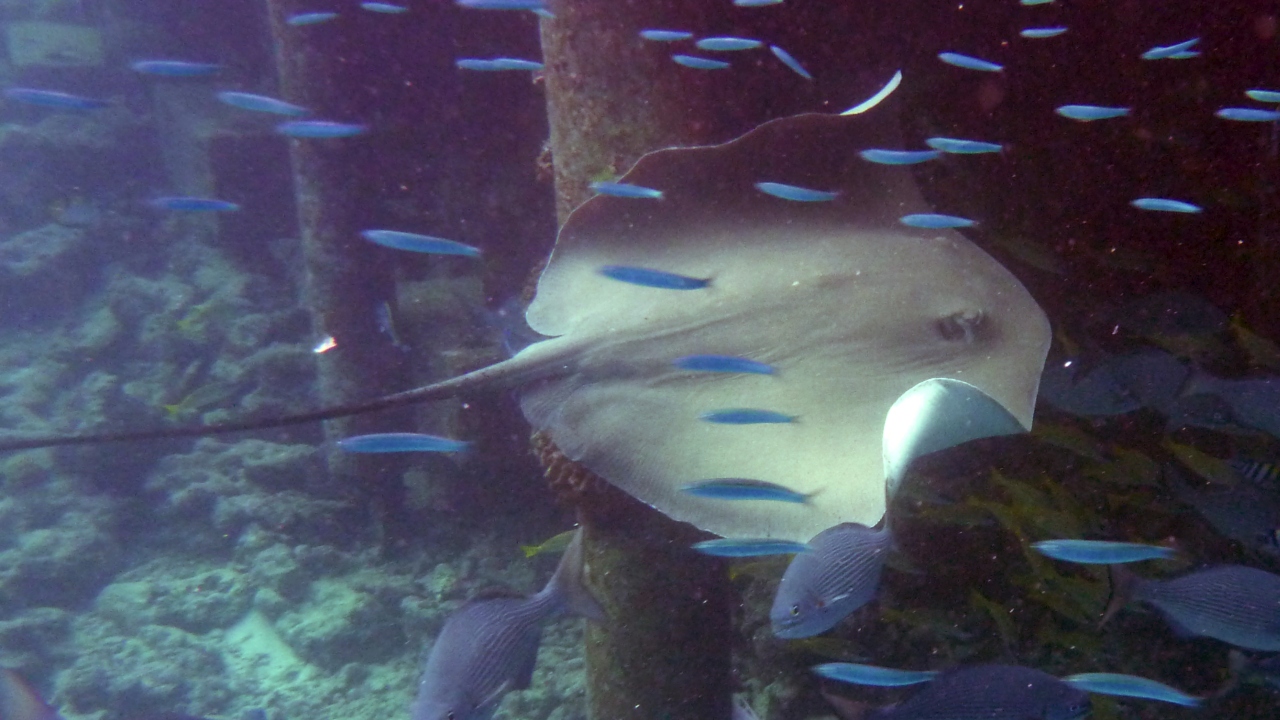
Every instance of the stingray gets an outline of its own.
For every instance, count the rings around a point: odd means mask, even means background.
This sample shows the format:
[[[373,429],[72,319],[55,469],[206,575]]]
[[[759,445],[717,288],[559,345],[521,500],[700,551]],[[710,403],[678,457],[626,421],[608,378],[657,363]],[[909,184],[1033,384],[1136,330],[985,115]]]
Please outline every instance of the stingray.
[[[484,387],[519,388],[522,410],[534,428],[546,431],[566,455],[668,516],[725,537],[763,537],[804,541],[842,521],[875,525],[886,512],[886,479],[895,486],[912,458],[971,438],[1028,430],[1051,333],[1043,311],[1012,274],[956,230],[908,228],[898,218],[929,211],[907,168],[873,164],[858,157],[860,149],[899,147],[894,116],[882,110],[855,117],[808,114],[768,122],[724,145],[660,150],[643,156],[620,182],[662,191],[662,199],[597,196],[576,209],[564,224],[526,316],[530,327],[547,337],[504,361],[446,381],[370,401],[283,418],[189,428],[5,441],[0,449],[209,434],[309,422],[450,396]],[[781,485],[813,496],[804,504],[730,501],[692,496],[679,488],[711,478],[747,478]],[[742,358],[771,366],[773,374],[706,372],[676,365],[676,359],[704,353]],[[601,271],[611,267],[700,279],[686,290],[624,282]],[[790,422],[739,424],[707,421],[707,413],[752,408],[785,415]],[[761,181],[835,193],[829,202],[798,202],[758,192]]]

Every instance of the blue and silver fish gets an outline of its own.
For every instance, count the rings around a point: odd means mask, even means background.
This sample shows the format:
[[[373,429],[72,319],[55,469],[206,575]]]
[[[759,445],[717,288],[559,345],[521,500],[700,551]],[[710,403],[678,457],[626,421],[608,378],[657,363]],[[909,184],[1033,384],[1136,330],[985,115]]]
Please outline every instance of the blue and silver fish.
[[[976,222],[970,219],[949,215],[932,213],[908,214],[900,218],[901,223],[910,227],[929,229],[963,228],[975,226]]]
[[[1069,28],[1062,26],[1047,27],[1027,28],[1020,31],[1020,36],[1029,39],[1042,39],[1055,37],[1063,34],[1067,32]]]
[[[758,500],[805,504],[814,493],[800,493],[775,483],[753,479],[737,478],[717,478],[694,483],[679,488],[685,493],[699,497],[723,500]]]
[[[741,357],[724,355],[707,354],[685,356],[672,361],[674,366],[681,369],[699,372],[732,373],[739,373],[769,375],[775,374],[776,370],[771,365]]]
[[[607,620],[604,611],[583,584],[583,565],[580,530],[569,543],[554,574],[543,590],[530,597],[501,597],[470,601],[446,620],[430,651],[411,711],[411,720],[482,720],[490,717],[505,694],[511,690],[524,689],[530,686],[543,623],[568,612],[600,622]]]
[[[1258,102],[1273,103],[1280,103],[1280,91],[1267,90],[1261,89],[1250,89],[1245,92],[1246,96]]]
[[[48,108],[63,110],[92,110],[104,108],[110,105],[107,101],[56,91],[32,88],[15,87],[6,89],[2,92],[6,98],[18,102]]]
[[[807,544],[793,541],[765,538],[721,538],[692,544],[693,549],[704,554],[722,557],[732,557],[736,558],[788,554],[805,554],[812,548]]]
[[[674,54],[671,59],[676,63],[689,68],[704,70],[715,70],[728,69],[732,65],[728,62],[684,54]]]
[[[588,184],[590,189],[600,194],[615,197],[637,199],[662,199],[664,194],[661,190],[625,183],[601,181]]]
[[[282,123],[276,126],[276,132],[286,136],[301,139],[331,139],[352,137],[363,134],[368,131],[368,126],[364,125],[320,120],[300,120]]]
[[[787,639],[811,637],[826,631],[874,598],[878,589],[885,558],[892,544],[892,538],[886,522],[879,530],[856,523],[844,523],[823,531],[809,541],[810,552],[799,555],[790,563],[781,580],[770,611],[770,619],[774,635]]]
[[[359,5],[367,11],[385,14],[400,14],[408,12],[409,8],[405,6],[390,3],[380,2],[363,2]]]
[[[1090,105],[1064,105],[1056,108],[1055,113],[1063,117],[1084,122],[1123,117],[1130,114],[1130,108]]]
[[[1032,547],[1041,553],[1052,558],[1082,564],[1115,564],[1128,563],[1154,559],[1168,559],[1176,556],[1176,550],[1166,547],[1136,543],[1071,539],[1043,541],[1032,543]]]
[[[1155,700],[1188,707],[1198,707],[1205,698],[1191,695],[1163,683],[1143,677],[1125,674],[1111,673],[1083,673],[1064,677],[1063,681],[1084,691],[1113,696],[1130,697]]]
[[[676,42],[691,39],[694,35],[692,32],[684,31],[657,29],[646,29],[639,32],[643,39],[655,42]]]
[[[157,209],[174,211],[193,212],[233,212],[240,210],[240,205],[228,201],[212,198],[191,197],[183,196],[169,196],[151,199],[148,204]]]
[[[996,63],[963,54],[951,52],[944,52],[937,55],[938,59],[947,64],[964,69],[986,72],[999,72],[1003,70],[1003,66]]]
[[[1000,152],[1004,146],[996,143],[941,137],[934,137],[926,140],[926,144],[932,149],[951,154],[978,154]]]
[[[875,709],[854,701],[828,694],[827,698],[845,720],[1075,720],[1088,714],[1092,707],[1088,693],[1042,671],[1019,666],[982,664],[945,671],[916,694],[898,704]]]
[[[600,274],[611,279],[636,285],[660,289],[679,290],[692,290],[705,288],[710,285],[711,280],[707,278],[698,278],[642,267],[614,265],[607,265],[600,268]]]
[[[1214,112],[1216,116],[1222,119],[1241,122],[1274,122],[1280,119],[1280,112],[1256,108],[1227,107]]]
[[[1143,197],[1131,201],[1131,205],[1141,210],[1192,214],[1203,212],[1201,207],[1187,202],[1165,198]]]
[[[771,196],[795,202],[824,202],[834,200],[839,193],[808,188],[776,182],[759,182],[755,184],[757,190]]]
[[[695,44],[699,49],[709,51],[740,51],[759,48],[764,45],[761,41],[753,39],[737,37],[709,37],[698,40]]]
[[[910,151],[879,149],[867,149],[858,153],[863,159],[873,163],[889,165],[904,165],[920,163],[936,159],[941,156],[941,152],[937,150],[917,151]]]
[[[784,49],[776,45],[771,45],[770,49],[777,59],[798,75],[806,79],[813,80],[812,75],[789,53]]]
[[[388,248],[426,254],[449,255],[477,258],[481,256],[481,251],[473,246],[442,238],[394,230],[373,229],[361,231],[361,236],[371,242]]]
[[[291,26],[303,26],[319,24],[327,22],[337,18],[339,14],[335,12],[321,11],[309,12],[298,13],[290,16],[284,21]]]
[[[177,60],[143,60],[132,63],[130,67],[135,71],[144,74],[162,77],[179,78],[189,78],[206,77],[217,74],[223,66],[213,63],[196,62]]]
[[[1155,46],[1143,53],[1140,57],[1144,60],[1155,60],[1175,58],[1185,52],[1189,52],[1191,47],[1200,41],[1199,36],[1191,39],[1167,46]]]
[[[773,424],[787,424],[796,422],[798,417],[771,410],[750,408],[732,408],[702,413],[699,418],[704,421],[717,424],[740,425]]]
[[[851,684],[884,687],[898,687],[919,684],[932,681],[939,675],[939,671],[911,671],[854,663],[827,663],[814,666],[810,669],[822,677]]]
[[[338,441],[337,445],[346,452],[378,454],[385,453],[421,452],[436,452],[449,453],[466,451],[470,447],[470,443],[449,438],[417,433],[382,433],[350,437]]]
[[[1104,623],[1130,601],[1144,602],[1157,608],[1175,630],[1181,634],[1210,637],[1247,649],[1280,652],[1280,576],[1250,567],[1231,565],[1213,567],[1169,580],[1151,580],[1138,577],[1121,565],[1112,565],[1113,596],[1103,619]]]
[[[255,112],[295,117],[305,115],[310,111],[306,108],[271,97],[252,93],[233,91],[224,91],[216,94],[217,99],[223,103],[239,109]]]

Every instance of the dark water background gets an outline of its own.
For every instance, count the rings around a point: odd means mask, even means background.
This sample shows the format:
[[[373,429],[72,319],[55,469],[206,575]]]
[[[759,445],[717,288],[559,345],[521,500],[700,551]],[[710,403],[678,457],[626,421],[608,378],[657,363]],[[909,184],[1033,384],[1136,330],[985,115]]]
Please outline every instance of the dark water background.
[[[474,438],[477,449],[458,460],[430,459],[401,467],[403,487],[339,484],[326,476],[319,428],[271,431],[252,441],[210,440],[25,453],[0,460],[0,663],[26,674],[67,717],[139,718],[167,711],[236,717],[256,707],[280,717],[404,715],[424,646],[460,600],[490,584],[536,589],[553,563],[519,552],[567,527],[572,515],[545,494],[518,410],[509,398],[478,398],[420,413],[421,430]],[[1276,132],[1272,124],[1227,122],[1212,115],[1219,107],[1246,106],[1245,88],[1280,88],[1277,10],[1266,2],[1069,2],[1030,8],[1008,2],[803,3],[743,11],[705,1],[653,4],[652,26],[767,38],[802,60],[818,79],[807,84],[761,52],[714,77],[683,69],[691,106],[721,108],[702,141],[724,141],[763,121],[805,111],[837,112],[866,98],[899,67],[906,146],[936,135],[1002,141],[1003,154],[924,166],[915,172],[930,202],[983,223],[971,238],[1014,271],[1045,309],[1060,337],[1098,356],[1160,346],[1221,377],[1263,377],[1280,371],[1228,328],[1177,324],[1210,303],[1257,337],[1280,340]],[[275,49],[264,3],[251,0],[0,3],[0,25],[37,21],[91,26],[102,33],[101,64],[0,64],[0,85],[56,89],[112,101],[97,113],[57,113],[8,101],[0,106],[0,426],[33,434],[275,415],[314,407],[316,331],[305,309],[289,144],[263,120],[218,105],[210,96],[223,88],[278,95]],[[1156,616],[1129,611],[1102,632],[1092,626],[1107,589],[1101,574],[1057,570],[1026,553],[1025,541],[1057,533],[1175,541],[1199,562],[1237,562],[1276,571],[1276,557],[1221,535],[1172,494],[1159,470],[1177,461],[1169,440],[1225,459],[1240,453],[1275,462],[1275,437],[1191,428],[1171,433],[1150,409],[1107,419],[1078,418],[1041,404],[1036,422],[1069,430],[1077,445],[1024,437],[979,442],[921,463],[918,496],[904,501],[901,545],[913,567],[889,573],[880,602],[840,627],[832,641],[792,647],[771,637],[764,614],[777,573],[741,571],[737,679],[772,719],[827,713],[804,667],[833,654],[902,668],[1014,660],[1060,674],[1098,669],[1141,674],[1201,693],[1226,680],[1226,647],[1212,640],[1177,640]],[[488,312],[523,292],[555,237],[543,86],[535,74],[457,72],[454,57],[539,57],[537,19],[528,13],[469,12],[441,2],[412,2],[406,15],[377,15],[344,3],[339,21],[300,29],[335,70],[320,117],[371,124],[368,136],[339,142],[350,169],[343,213],[364,227],[405,227],[482,246],[486,261],[406,258],[351,240],[389,282],[340,289],[351,303],[368,308],[369,333],[399,383],[424,384],[500,357],[501,326]],[[511,718],[577,718],[583,705],[576,628],[551,631],[535,689],[504,705]],[[157,213],[145,201],[177,194],[212,195],[243,206],[218,218]],[[139,76],[128,63],[158,57],[222,63],[215,78],[180,80]],[[1205,713],[1216,717],[1271,718],[1280,706],[1271,692],[1252,686]],[[1064,102],[1133,107],[1132,117],[1080,125],[1052,113]],[[1096,717],[1188,717],[1191,712],[1150,703],[1099,701]],[[1138,212],[1127,203],[1137,196],[1179,197],[1206,207],[1198,216]],[[1143,63],[1140,51],[1200,35],[1203,57]],[[946,49],[1005,64],[998,76],[960,70],[935,60]],[[391,301],[406,352],[377,330],[374,307]],[[1021,27],[1068,25],[1062,38],[1021,40]],[[276,638],[243,620],[252,610],[272,622]],[[327,9],[280,3],[280,12]]]

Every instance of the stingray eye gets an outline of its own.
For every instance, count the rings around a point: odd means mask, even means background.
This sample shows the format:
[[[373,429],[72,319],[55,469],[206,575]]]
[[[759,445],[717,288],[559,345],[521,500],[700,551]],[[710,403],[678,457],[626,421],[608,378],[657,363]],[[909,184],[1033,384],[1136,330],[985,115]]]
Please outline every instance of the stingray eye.
[[[793,618],[799,616],[800,612],[800,607],[797,603],[797,605],[792,605],[790,609],[790,614]]]
[[[976,340],[987,321],[986,314],[980,310],[964,310],[944,317],[937,320],[935,326],[938,333],[945,341],[971,343]]]

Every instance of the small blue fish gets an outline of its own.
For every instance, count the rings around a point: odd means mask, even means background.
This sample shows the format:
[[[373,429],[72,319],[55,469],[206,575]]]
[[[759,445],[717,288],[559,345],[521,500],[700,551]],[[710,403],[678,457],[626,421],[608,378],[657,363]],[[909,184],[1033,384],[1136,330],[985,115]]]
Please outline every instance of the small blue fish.
[[[366,125],[317,120],[300,120],[282,123],[276,126],[276,132],[289,137],[304,139],[327,139],[346,138],[361,135],[369,130]]]
[[[759,48],[763,45],[762,41],[747,38],[733,37],[709,37],[698,40],[695,44],[699,49],[707,51],[741,51]]]
[[[1280,651],[1280,576],[1250,567],[1231,565],[1212,567],[1168,580],[1149,580],[1138,577],[1121,565],[1111,565],[1113,596],[1103,618],[1104,624],[1130,600],[1147,603],[1158,609],[1177,633],[1209,637],[1243,648],[1264,651]]]
[[[601,622],[607,621],[606,614],[584,584],[580,530],[569,543],[552,578],[540,592],[528,597],[493,597],[471,601],[447,618],[431,648],[408,720],[482,720],[491,717],[507,691],[529,688],[531,681],[543,624],[550,619],[570,613]]]
[[[288,17],[285,21],[289,26],[302,26],[313,25],[327,22],[337,18],[339,14],[335,12],[330,12],[320,11],[318,12],[308,12],[295,14]]]
[[[781,47],[771,44],[770,49],[777,59],[798,75],[806,79],[813,80],[812,75],[791,55]]]
[[[1052,27],[1027,28],[1020,31],[1020,36],[1029,39],[1040,39],[1056,37],[1067,32],[1068,28],[1063,26],[1056,26]]]
[[[738,7],[763,7],[773,5],[780,4],[785,0],[733,0],[733,4]]]
[[[939,671],[915,671],[895,669],[855,663],[827,663],[814,666],[810,670],[821,676],[829,679],[852,684],[885,687],[897,687],[918,684],[932,681],[939,675]]]
[[[970,219],[950,215],[930,213],[904,215],[899,220],[902,224],[912,227],[930,229],[961,228],[974,226],[976,222]]]
[[[682,54],[676,54],[671,57],[676,63],[686,67],[704,70],[713,70],[726,69],[731,67],[730,63],[712,59]]]
[[[382,246],[394,249],[427,254],[452,255],[476,258],[481,257],[481,252],[478,248],[458,242],[441,238],[419,234],[392,230],[373,229],[361,231],[361,236],[369,241]]]
[[[847,616],[873,599],[878,590],[882,569],[893,539],[887,527],[875,529],[856,523],[843,523],[822,531],[808,542],[812,550],[793,559],[784,573],[774,597],[770,612],[771,627],[776,636],[786,639],[797,639],[817,635],[833,627]]]
[[[1168,56],[1167,59],[1178,60],[1193,59],[1201,56],[1201,52],[1197,51],[1182,51]]]
[[[733,373],[743,373],[769,375],[775,374],[775,369],[767,364],[745,358],[734,356],[707,354],[684,356],[673,361],[673,365],[681,369],[702,372]]]
[[[1155,700],[1190,707],[1197,707],[1202,703],[1203,698],[1190,695],[1182,691],[1154,680],[1138,676],[1114,673],[1083,673],[1064,677],[1062,681],[1087,692],[1115,696]]]
[[[872,96],[866,100],[840,113],[841,116],[860,114],[865,112],[876,106],[899,87],[903,77],[902,73],[899,69],[884,86]]]
[[[787,424],[796,422],[796,416],[788,415],[768,410],[744,408],[713,411],[704,413],[698,417],[703,421],[720,424],[741,425],[764,424]]]
[[[892,165],[904,165],[915,164],[934,160],[941,156],[941,152],[934,150],[911,151],[878,149],[868,149],[859,152],[860,157],[867,161],[879,164]]]
[[[244,92],[224,91],[216,94],[217,99],[223,103],[241,109],[256,112],[295,117],[305,115],[309,112],[308,109],[272,97]]]
[[[806,504],[812,494],[800,493],[780,485],[765,481],[740,478],[719,478],[702,481],[681,487],[682,491],[693,496],[723,500],[761,500],[802,504]]]
[[[1154,559],[1168,559],[1176,556],[1176,551],[1171,548],[1144,544],[1123,542],[1066,539],[1035,542],[1031,546],[1041,553],[1054,559],[1083,564],[1107,564],[1128,563]]]
[[[1202,213],[1202,207],[1186,202],[1162,198],[1145,197],[1133,200],[1130,204],[1137,209],[1152,211],[1183,213]]]
[[[1144,60],[1155,60],[1166,59],[1186,51],[1189,51],[1191,47],[1199,42],[1200,38],[1196,37],[1170,46],[1156,46],[1143,53],[1140,57]]]
[[[548,10],[546,0],[454,0],[459,6],[470,9],[495,10],[525,10],[537,12]]]
[[[144,74],[163,77],[180,78],[207,77],[219,72],[222,66],[218,64],[172,60],[145,60],[132,63],[130,67],[135,71]]]
[[[816,190],[793,185],[773,182],[759,182],[754,185],[761,192],[782,199],[798,202],[822,202],[834,200],[838,196],[838,192]]]
[[[636,285],[660,289],[681,290],[692,290],[706,288],[712,281],[708,278],[697,278],[643,267],[612,265],[605,265],[598,271],[603,275],[612,279]]]
[[[1243,108],[1234,107],[1219,109],[1215,114],[1219,118],[1233,121],[1248,122],[1271,122],[1280,120],[1280,112],[1255,108]]]
[[[93,110],[107,107],[109,103],[105,101],[57,91],[16,87],[5,89],[3,94],[8,99],[32,105],[55,109],[68,110]]]
[[[803,554],[811,548],[806,544],[792,541],[764,538],[722,538],[695,543],[692,548],[704,554],[722,557],[750,557],[785,554]]]
[[[591,182],[588,188],[602,195],[622,198],[641,199],[663,199],[663,191],[632,184],[616,182]]]
[[[1086,692],[1041,671],[1018,666],[982,664],[944,671],[908,699],[894,705],[874,710],[852,700],[829,698],[845,718],[867,718],[877,720],[1074,720],[1087,716],[1093,707]]]
[[[540,62],[517,58],[502,57],[492,58],[492,62],[496,69],[501,70],[536,71],[540,71],[544,69],[544,64]]]
[[[1055,109],[1055,113],[1070,119],[1085,122],[1122,117],[1130,114],[1130,108],[1084,105],[1064,105]]]
[[[1054,2],[1054,0],[1020,0],[1020,4],[1024,6],[1034,6],[1048,4]]]
[[[643,39],[655,42],[673,42],[691,39],[694,35],[692,32],[671,30],[655,29],[646,29],[639,32]]]
[[[238,204],[222,200],[210,198],[175,196],[161,197],[150,200],[148,204],[155,208],[163,210],[195,212],[233,212],[241,209]]]
[[[1256,89],[1252,89],[1245,92],[1246,96],[1258,102],[1271,103],[1280,103],[1280,91]]]
[[[938,59],[947,64],[957,67],[965,69],[987,72],[999,72],[1003,70],[1003,66],[992,62],[969,56],[957,53],[949,52],[944,52],[937,55]]]
[[[940,137],[926,139],[926,144],[931,148],[943,152],[953,154],[978,154],[1000,152],[1004,146],[996,143]]]
[[[381,2],[363,2],[359,5],[367,11],[385,14],[399,14],[408,12],[408,8],[404,6]]]
[[[344,451],[354,453],[440,452],[445,453],[462,452],[468,449],[470,443],[437,436],[415,433],[383,433],[350,437],[338,441],[337,445]]]
[[[498,70],[491,60],[475,58],[460,58],[455,61],[456,67],[463,70],[476,71],[494,71]]]

